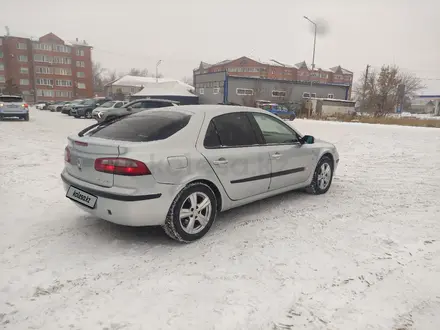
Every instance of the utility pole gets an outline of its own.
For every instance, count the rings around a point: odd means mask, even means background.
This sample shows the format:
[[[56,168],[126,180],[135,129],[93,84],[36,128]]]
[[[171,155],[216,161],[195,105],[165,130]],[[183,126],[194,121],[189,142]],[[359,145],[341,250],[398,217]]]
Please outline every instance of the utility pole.
[[[314,27],[314,36],[313,51],[311,69],[312,69],[311,72],[314,73],[315,63],[315,52],[316,46],[317,28],[317,24],[309,18],[307,16],[303,16],[303,18],[310,22]],[[310,101],[308,113],[308,117],[310,117],[312,111],[311,106],[312,108],[311,101],[312,103],[311,99],[313,82],[313,78],[311,74],[309,75],[310,81],[310,92],[309,94],[310,98],[309,102]]]
[[[159,60],[156,65],[156,83],[158,83],[158,68],[162,61],[163,60]]]
[[[364,80],[363,91],[362,101],[361,108],[362,112],[361,110],[362,113],[364,109],[365,111],[365,104],[366,92],[368,77],[370,65],[368,64],[367,64],[365,72],[365,76]]]

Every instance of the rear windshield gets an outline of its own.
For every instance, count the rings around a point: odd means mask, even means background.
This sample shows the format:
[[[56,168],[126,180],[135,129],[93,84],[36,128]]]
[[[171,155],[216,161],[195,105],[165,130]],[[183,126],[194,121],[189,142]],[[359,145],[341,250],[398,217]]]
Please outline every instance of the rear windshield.
[[[109,125],[96,130],[91,136],[107,139],[136,142],[147,142],[167,139],[169,137],[181,130],[187,125],[190,119],[190,115],[178,112],[166,111],[154,111],[156,112],[151,112],[128,116]]]
[[[19,102],[23,102],[23,98],[22,97],[8,96],[0,96],[0,102],[6,103]]]

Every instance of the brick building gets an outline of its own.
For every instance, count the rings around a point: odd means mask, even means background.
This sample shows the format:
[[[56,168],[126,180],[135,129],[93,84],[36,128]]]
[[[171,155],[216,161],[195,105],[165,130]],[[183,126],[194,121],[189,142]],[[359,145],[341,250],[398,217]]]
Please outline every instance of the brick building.
[[[276,80],[284,80],[300,82],[311,82],[324,84],[328,83],[333,84],[349,85],[351,89],[353,78],[353,72],[345,69],[340,66],[336,66],[329,69],[316,68],[313,70],[307,65],[305,61],[292,65],[284,64],[273,60],[271,63],[257,61],[248,57],[241,57],[234,60],[227,60],[213,64],[201,62],[199,67],[194,70],[194,76],[206,73],[227,72],[228,76],[258,78]]]
[[[49,33],[36,40],[12,36],[0,36],[0,93],[5,93],[15,85],[28,102],[45,101],[57,101],[93,97],[93,84],[91,52],[92,48],[84,41],[77,41],[70,42],[63,40],[54,34]]]

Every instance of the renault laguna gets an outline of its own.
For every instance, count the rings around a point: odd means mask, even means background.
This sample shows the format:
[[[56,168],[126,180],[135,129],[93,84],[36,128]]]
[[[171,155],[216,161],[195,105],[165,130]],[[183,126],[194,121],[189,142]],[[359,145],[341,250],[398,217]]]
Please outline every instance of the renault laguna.
[[[142,112],[95,124],[68,138],[68,143],[65,149],[65,167],[61,175],[67,197],[79,207],[97,217],[118,224],[132,226],[162,226],[169,237],[182,242],[191,242],[204,236],[209,230],[219,212],[292,190],[303,189],[312,194],[325,194],[329,189],[340,158],[335,145],[300,133],[278,117],[261,109],[236,106],[214,105],[189,105],[178,107],[169,107]]]

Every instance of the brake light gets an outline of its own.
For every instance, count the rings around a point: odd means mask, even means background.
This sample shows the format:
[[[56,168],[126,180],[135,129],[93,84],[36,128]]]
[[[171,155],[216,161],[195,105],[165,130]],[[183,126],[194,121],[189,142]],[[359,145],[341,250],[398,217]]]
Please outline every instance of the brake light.
[[[151,173],[147,166],[142,162],[135,160],[124,158],[100,158],[95,160],[94,167],[96,171],[115,174],[117,175],[136,176],[149,175]]]
[[[80,146],[84,146],[87,147],[88,145],[88,143],[80,141],[75,141],[75,144]]]
[[[22,105],[24,108],[28,108],[28,103],[27,105],[26,103]]]
[[[70,163],[71,161],[71,154],[70,149],[67,145],[65,148],[65,152],[64,157],[65,162]]]

